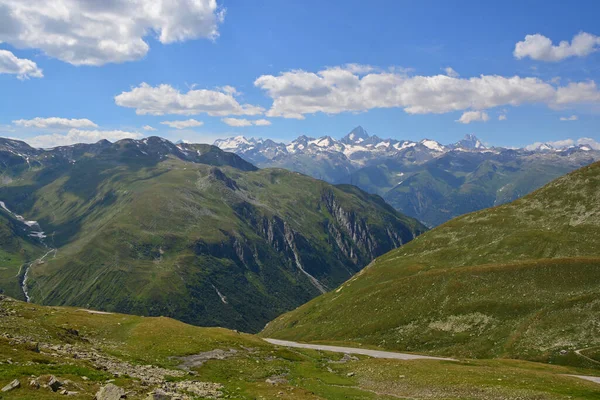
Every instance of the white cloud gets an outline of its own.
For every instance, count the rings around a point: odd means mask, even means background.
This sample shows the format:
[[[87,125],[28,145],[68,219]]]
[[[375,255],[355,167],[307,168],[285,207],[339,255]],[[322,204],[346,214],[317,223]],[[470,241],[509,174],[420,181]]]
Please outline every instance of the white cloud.
[[[24,140],[34,147],[45,148],[68,145],[79,143],[94,143],[104,139],[111,141],[115,141],[127,138],[137,139],[142,137],[141,133],[116,130],[109,131],[97,130],[87,130],[71,129],[65,134],[56,134],[41,135],[25,139]]]
[[[569,117],[560,117],[560,121],[574,121],[578,120],[578,116],[576,115],[572,115]]]
[[[157,129],[149,125],[146,125],[141,128],[145,130],[146,131],[156,131]]]
[[[32,48],[39,49],[49,56],[76,65],[99,65],[136,60],[145,56],[149,49],[149,45],[144,39],[149,36],[155,36],[157,40],[164,44],[202,38],[215,39],[218,35],[218,28],[224,17],[224,10],[219,10],[216,0],[56,0],[47,1],[32,0],[0,0],[0,42],[5,42],[19,48]]]
[[[169,126],[176,129],[184,129],[194,127],[202,126],[204,123],[200,121],[198,121],[194,119],[188,119],[190,120],[180,121],[165,121],[161,122],[161,124]]]
[[[193,89],[183,93],[167,84],[152,87],[146,83],[142,84],[128,92],[123,92],[115,97],[115,104],[124,107],[135,108],[138,115],[163,115],[167,114],[186,115],[194,115],[202,113],[206,113],[211,116],[244,115],[258,115],[264,112],[263,108],[247,104],[240,104],[231,92],[232,87],[226,87],[222,91],[199,89]]]
[[[444,75],[426,76],[408,76],[403,73],[389,72],[380,72],[363,75],[355,73],[343,67],[331,67],[315,73],[297,70],[282,73],[278,76],[264,75],[255,80],[254,84],[265,91],[273,100],[272,106],[266,115],[270,117],[279,117],[303,119],[305,114],[313,114],[319,112],[334,114],[345,112],[360,112],[376,108],[388,108],[399,107],[411,114],[443,113],[473,109],[483,110],[500,106],[543,103],[553,107],[563,107],[584,103],[600,103],[600,92],[593,81],[576,83],[571,83],[566,86],[556,87],[540,79],[531,77],[485,75],[469,78],[457,78]]]
[[[472,122],[480,121],[482,122],[486,122],[489,120],[489,116],[486,112],[482,111],[466,111],[468,112],[464,112],[461,116],[456,122],[459,122],[463,124],[468,124]]]
[[[265,119],[253,120],[244,119],[236,118],[223,118],[222,121],[226,124],[233,127],[245,127],[254,125],[257,126],[265,126],[272,125],[270,121]]]
[[[581,32],[575,35],[570,43],[567,41],[561,41],[557,46],[553,45],[550,39],[538,33],[533,35],[526,35],[525,40],[517,43],[513,53],[518,60],[527,57],[535,60],[551,62],[556,62],[571,57],[584,57],[596,51],[600,48],[600,37],[585,32]]]
[[[17,78],[21,80],[29,79],[30,77],[41,78],[43,77],[43,71],[39,68],[35,62],[27,59],[21,59],[15,56],[12,52],[5,50],[0,50],[0,74],[13,74],[17,75]]]
[[[500,121],[504,121],[507,120],[507,116],[504,114],[502,114],[498,116],[498,120]]]
[[[596,103],[600,102],[600,93],[595,82],[593,80],[588,82],[572,82],[565,86],[559,87],[556,92],[556,97],[555,102],[557,106],[573,103]]]
[[[450,67],[445,67],[444,70],[447,76],[454,78],[456,78],[460,76],[454,69]]]
[[[226,124],[230,126],[237,127],[242,127],[251,126],[253,122],[247,119],[229,118],[223,118],[222,121]]]
[[[39,128],[44,129],[48,128],[57,129],[82,128],[94,128],[99,126],[88,119],[71,119],[55,117],[43,118],[38,117],[28,120],[21,119],[13,121],[13,124],[29,128]]]
[[[254,125],[259,126],[267,126],[271,125],[271,121],[264,119],[261,119],[253,121]]]

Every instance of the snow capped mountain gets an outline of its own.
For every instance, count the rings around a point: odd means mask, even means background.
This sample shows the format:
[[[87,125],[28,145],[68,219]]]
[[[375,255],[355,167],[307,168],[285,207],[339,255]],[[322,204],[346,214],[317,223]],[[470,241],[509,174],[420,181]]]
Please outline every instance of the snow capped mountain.
[[[237,136],[231,138],[223,139],[219,139],[214,142],[214,145],[224,150],[229,151],[239,151],[243,149],[247,150],[250,147],[252,147],[259,143],[262,143],[262,139],[256,139],[252,138],[248,139],[243,136]]]
[[[314,138],[303,135],[287,144],[262,139],[248,138],[241,136],[225,139],[219,139],[213,143],[223,150],[234,152],[259,166],[271,166],[273,160],[286,167],[285,157],[289,158],[289,164],[293,164],[293,159],[302,156],[319,156],[321,160],[326,157],[335,159],[336,163],[345,162],[347,169],[359,168],[368,165],[373,162],[388,158],[406,157],[414,162],[424,162],[458,148],[463,151],[477,151],[487,149],[474,135],[468,135],[458,143],[446,146],[434,140],[426,139],[417,142],[405,140],[387,139],[382,139],[374,135],[370,135],[363,127],[358,126],[338,141],[330,136]]]
[[[446,150],[445,147],[438,142],[433,140],[427,139],[423,139],[420,143],[424,146],[428,148],[437,152],[443,152]]]
[[[491,155],[512,152],[525,155],[533,152],[541,155],[553,153],[565,154],[575,152],[584,153],[593,151],[594,147],[584,143],[567,147],[556,148],[547,143],[536,143],[521,149],[508,149],[497,147],[487,148],[474,134],[469,134],[456,143],[445,145],[431,139],[424,139],[417,142],[408,140],[383,139],[375,135],[371,135],[359,125],[339,140],[328,136],[316,138],[303,135],[286,144],[273,141],[240,136],[215,141],[214,145],[224,150],[235,153],[259,167],[276,167],[290,169],[332,182],[347,181],[352,173],[362,168],[377,167],[390,162],[403,164],[407,169],[418,166],[453,152],[487,154]]]
[[[483,150],[487,148],[483,144],[475,135],[471,134],[467,134],[464,139],[461,140],[453,145],[455,149],[456,148],[471,150],[472,150],[478,149]]]
[[[370,138],[370,137],[366,130],[362,126],[358,126],[339,141],[345,144],[357,144],[361,143]]]

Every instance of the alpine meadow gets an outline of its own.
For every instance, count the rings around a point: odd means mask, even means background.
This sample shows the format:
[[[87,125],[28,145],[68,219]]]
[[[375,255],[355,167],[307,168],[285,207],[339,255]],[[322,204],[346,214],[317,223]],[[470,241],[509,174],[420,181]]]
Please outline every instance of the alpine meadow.
[[[600,44],[599,3],[589,0],[565,2],[392,1],[163,0],[0,0],[0,400],[75,399],[113,400],[280,399],[600,400]]]

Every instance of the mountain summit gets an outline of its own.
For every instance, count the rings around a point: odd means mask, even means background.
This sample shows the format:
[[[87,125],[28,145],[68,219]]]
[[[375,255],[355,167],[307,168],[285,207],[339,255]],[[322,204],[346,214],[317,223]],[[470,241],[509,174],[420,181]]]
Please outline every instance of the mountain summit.
[[[469,149],[469,150],[480,149],[485,149],[487,148],[483,144],[475,135],[471,134],[467,134],[463,139],[453,145],[454,148]]]
[[[358,144],[363,142],[370,138],[370,136],[366,130],[361,126],[356,127],[339,141],[345,144]]]

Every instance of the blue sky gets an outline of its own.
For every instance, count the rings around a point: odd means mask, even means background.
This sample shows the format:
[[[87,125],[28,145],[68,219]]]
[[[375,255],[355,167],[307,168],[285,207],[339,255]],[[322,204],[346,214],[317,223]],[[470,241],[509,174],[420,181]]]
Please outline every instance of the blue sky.
[[[416,140],[427,137],[449,144],[472,132],[489,144],[519,147],[534,142],[586,137],[600,141],[600,91],[595,85],[600,79],[600,43],[597,17],[600,13],[600,3],[593,1],[550,2],[540,1],[483,2],[479,1],[342,1],[220,0],[215,7],[211,0],[176,0],[177,9],[163,9],[131,24],[136,8],[119,8],[117,0],[95,9],[83,0],[48,0],[53,9],[41,7],[33,0],[0,0],[0,30],[0,135],[23,139],[44,146],[108,137],[160,135],[173,140],[181,138],[197,142],[210,142],[219,137],[241,135],[290,140],[301,134],[341,136],[358,124],[377,136]],[[114,29],[92,29],[95,23],[112,14],[106,25],[132,24],[129,30],[146,32],[115,37]],[[34,18],[35,26],[19,26],[19,14]],[[121,46],[114,53],[98,44],[109,40]],[[186,128],[177,129],[162,122],[191,121]],[[517,57],[514,46],[535,33],[520,53]],[[587,34],[580,44],[571,41],[581,33]],[[69,14],[51,14],[62,6]],[[178,105],[169,100],[170,95],[183,100]],[[150,0],[136,0],[138,7]],[[79,33],[89,25],[91,33]],[[554,47],[566,40],[566,48]],[[64,38],[72,41],[65,49]],[[155,131],[142,129],[150,125]]]

